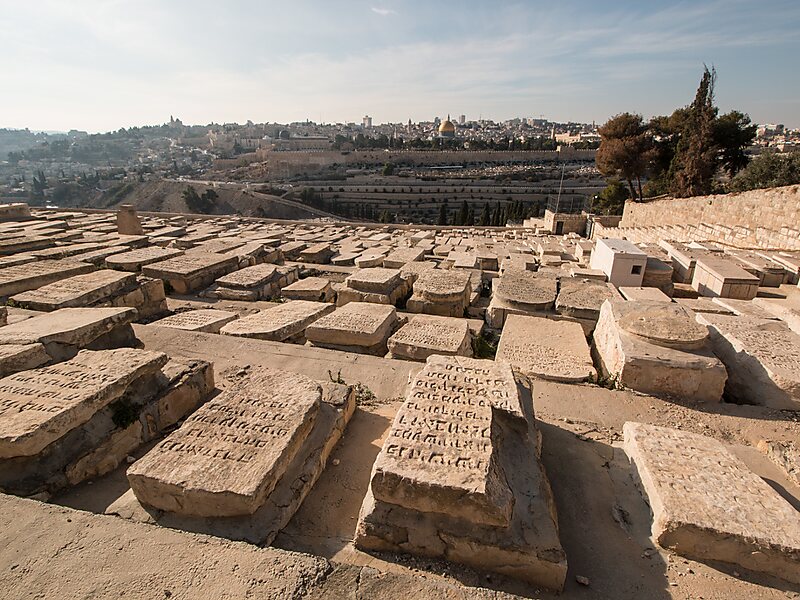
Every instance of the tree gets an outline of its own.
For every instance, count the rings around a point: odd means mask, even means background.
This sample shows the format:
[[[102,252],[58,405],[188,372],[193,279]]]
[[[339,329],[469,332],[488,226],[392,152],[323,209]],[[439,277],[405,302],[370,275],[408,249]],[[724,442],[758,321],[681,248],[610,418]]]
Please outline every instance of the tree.
[[[646,174],[653,146],[652,136],[645,125],[641,115],[623,113],[613,117],[597,130],[602,138],[596,154],[596,165],[601,174],[607,177],[614,177],[622,179],[627,182],[631,198],[642,198],[641,178]],[[634,179],[638,185],[638,195],[633,183]]]
[[[714,103],[714,93],[716,78],[716,70],[705,68],[693,102],[688,109],[687,121],[676,150],[676,154],[671,166],[671,190],[676,197],[702,196],[711,192],[716,168],[717,147],[714,142],[714,123],[717,113]]]
[[[740,191],[800,184],[800,153],[781,154],[772,152],[762,154],[753,159],[748,165],[733,178],[730,188],[734,191]]]
[[[491,210],[488,202],[486,202],[480,217],[479,224],[481,226],[489,226],[491,223]]]
[[[395,168],[393,164],[388,162],[383,165],[382,175],[386,176],[390,176],[393,175],[394,171]]]
[[[469,207],[467,201],[463,199],[463,201],[455,222],[456,225],[466,225],[468,220],[469,212]]]
[[[592,200],[592,212],[607,215],[621,215],[623,211],[625,200],[630,197],[628,189],[625,186],[619,179],[610,179],[607,186]]]
[[[444,226],[448,225],[447,204],[446,202],[440,204],[439,210],[439,214],[437,222],[437,225]]]
[[[749,159],[745,152],[746,148],[751,145],[756,135],[757,126],[752,124],[748,115],[734,110],[716,119],[713,128],[713,138],[716,145],[719,149],[719,154],[718,158],[721,168],[732,178],[742,169],[747,166]]]

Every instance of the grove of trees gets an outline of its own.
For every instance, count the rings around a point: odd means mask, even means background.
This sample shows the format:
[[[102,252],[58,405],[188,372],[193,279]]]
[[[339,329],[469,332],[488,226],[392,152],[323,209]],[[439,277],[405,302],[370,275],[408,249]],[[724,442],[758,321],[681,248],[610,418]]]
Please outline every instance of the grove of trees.
[[[608,187],[595,202],[606,210],[618,210],[626,196],[635,200],[666,194],[681,197],[704,195],[727,189],[724,179],[730,181],[729,188],[733,189],[737,174],[748,166],[749,158],[745,152],[756,136],[756,125],[752,124],[748,115],[735,110],[720,116],[714,102],[716,71],[705,67],[693,102],[685,107],[676,109],[671,115],[653,117],[648,123],[639,115],[626,112],[615,116],[599,128],[601,140],[596,157],[597,169],[607,178]],[[625,195],[620,190],[620,183],[625,183]]]

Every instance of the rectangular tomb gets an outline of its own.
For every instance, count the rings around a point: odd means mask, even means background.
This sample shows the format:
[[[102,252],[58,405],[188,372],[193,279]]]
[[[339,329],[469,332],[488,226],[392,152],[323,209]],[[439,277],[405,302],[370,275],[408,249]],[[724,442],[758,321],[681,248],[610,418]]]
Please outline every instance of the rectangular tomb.
[[[356,302],[346,305],[312,323],[306,330],[306,338],[314,345],[346,351],[368,352],[381,355],[386,354],[386,342],[397,322],[396,310],[393,306]]]
[[[247,385],[217,396],[188,418],[180,428],[161,442],[128,470],[128,480],[138,500],[143,504],[174,513],[197,516],[222,517],[252,514],[262,506],[284,473],[311,430],[320,407],[322,392],[320,384],[297,374],[264,368],[251,375]]]
[[[156,263],[143,266],[142,271],[145,275],[163,280],[176,294],[186,294],[207,287],[219,277],[238,269],[239,261],[237,256],[201,252],[197,251]]]
[[[274,341],[286,341],[292,338],[301,337],[308,326],[321,317],[334,311],[335,305],[327,303],[297,300],[277,305],[273,308],[260,311],[255,314],[244,317],[230,323],[221,328],[220,333],[227,335],[256,338]]]
[[[29,290],[35,289],[53,282],[73,276],[90,272],[94,270],[93,265],[70,260],[44,260],[41,261],[11,266],[0,269],[0,298],[5,298]]]
[[[661,546],[693,559],[728,562],[753,571],[765,573],[800,584],[800,522],[797,511],[768,484],[748,468],[719,442],[706,436],[659,426],[629,422],[624,425],[624,449],[637,470],[639,480],[653,512],[652,535]]]
[[[433,355],[415,377],[373,467],[370,487],[361,509],[355,542],[360,549],[408,553],[451,560],[485,571],[494,571],[559,591],[563,586],[566,573],[566,558],[559,542],[553,499],[539,457],[538,433],[532,412],[532,399],[524,378],[518,379],[508,363]]]

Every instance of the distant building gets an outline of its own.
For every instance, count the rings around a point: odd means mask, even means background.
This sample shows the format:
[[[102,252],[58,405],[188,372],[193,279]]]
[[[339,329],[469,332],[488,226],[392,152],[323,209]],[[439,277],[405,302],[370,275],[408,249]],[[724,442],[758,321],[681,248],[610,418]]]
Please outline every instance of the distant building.
[[[448,114],[448,118],[439,125],[438,132],[438,138],[454,139],[456,137],[455,132],[455,127],[451,120]]]
[[[362,127],[366,129],[371,129],[372,127],[372,117],[365,115],[362,120]]]
[[[464,114],[461,114],[458,120],[460,125],[465,125],[466,121],[466,118]]]

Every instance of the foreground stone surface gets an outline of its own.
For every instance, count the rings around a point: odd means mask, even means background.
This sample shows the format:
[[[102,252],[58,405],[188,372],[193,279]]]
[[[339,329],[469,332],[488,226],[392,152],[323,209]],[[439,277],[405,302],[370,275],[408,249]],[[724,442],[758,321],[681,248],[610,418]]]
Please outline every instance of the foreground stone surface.
[[[0,378],[17,372],[32,369],[48,363],[51,359],[42,344],[36,343],[32,344],[14,344],[0,345]]]
[[[0,547],[0,581],[5,599],[18,600],[36,597],[46,600],[78,598],[151,600],[155,598],[205,598],[222,599],[249,598],[329,600],[343,598],[385,600],[406,597],[425,598],[431,600],[514,600],[509,594],[433,580],[416,575],[381,573],[367,567],[334,564],[321,557],[273,548],[261,548],[208,536],[161,528],[0,494],[0,528],[4,533],[4,542]]]
[[[515,377],[508,363],[433,355],[415,378],[373,468],[369,490],[362,506],[355,542],[357,547],[369,550],[397,551],[433,557],[442,557],[483,570],[500,572],[540,586],[561,590],[566,574],[566,560],[559,541],[552,496],[539,459],[538,433],[534,425],[530,392]]]
[[[625,450],[637,469],[639,479],[653,512],[653,536],[661,546],[691,558],[732,563],[753,571],[765,573],[800,584],[800,514],[763,480],[752,472],[716,440],[696,434],[659,426],[629,422],[624,425]]]
[[[508,362],[530,377],[567,382],[582,382],[596,375],[583,329],[578,323],[518,315],[509,315],[501,336],[495,360]]]
[[[180,514],[217,517],[251,514],[262,506],[309,433],[318,414],[322,392],[319,384],[299,375],[277,370],[262,369],[250,376],[248,387],[221,394],[193,414],[179,429],[164,440],[128,470],[128,480],[137,498],[145,505]]]
[[[0,458],[34,455],[54,441],[88,420],[98,411],[123,395],[130,384],[139,377],[156,372],[167,362],[167,357],[162,353],[123,349],[96,352],[82,351],[71,361],[8,376],[0,381]]]

